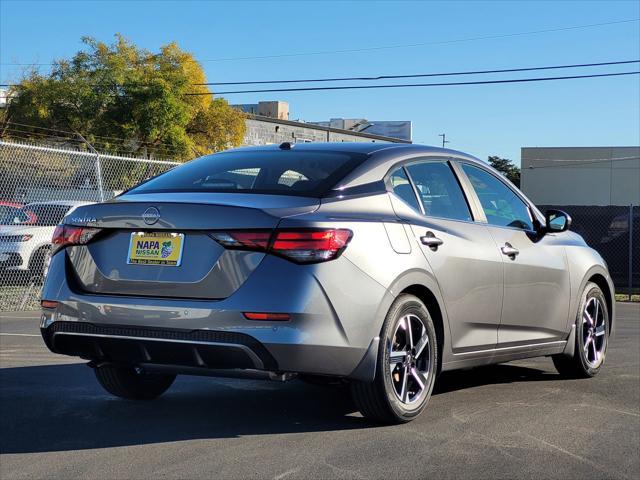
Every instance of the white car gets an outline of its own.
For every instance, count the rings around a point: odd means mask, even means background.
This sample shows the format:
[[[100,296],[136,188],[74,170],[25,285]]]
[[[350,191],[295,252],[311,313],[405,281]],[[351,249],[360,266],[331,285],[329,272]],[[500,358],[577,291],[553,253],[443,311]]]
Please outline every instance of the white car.
[[[39,277],[44,275],[48,265],[51,239],[56,226],[63,218],[67,214],[78,206],[86,205],[90,202],[68,201],[51,201],[49,202],[36,202],[25,205],[22,210],[32,212],[35,216],[35,222],[28,224],[23,223],[22,217],[9,213],[4,218],[0,218],[0,270],[29,272],[30,276]]]

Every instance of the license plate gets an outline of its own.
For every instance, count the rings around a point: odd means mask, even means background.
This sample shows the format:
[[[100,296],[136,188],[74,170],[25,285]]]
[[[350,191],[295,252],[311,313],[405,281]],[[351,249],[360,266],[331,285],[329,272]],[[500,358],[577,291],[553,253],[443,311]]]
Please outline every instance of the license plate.
[[[152,265],[173,266],[180,266],[181,262],[184,245],[184,234],[176,233],[150,232],[133,232],[131,235],[127,260],[128,264]]]

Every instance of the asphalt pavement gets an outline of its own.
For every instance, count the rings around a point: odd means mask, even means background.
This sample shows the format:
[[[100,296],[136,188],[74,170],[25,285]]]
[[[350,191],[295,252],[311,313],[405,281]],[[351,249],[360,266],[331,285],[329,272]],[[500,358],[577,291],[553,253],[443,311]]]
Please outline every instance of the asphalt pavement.
[[[180,376],[170,391],[158,400],[139,403],[112,398],[100,389],[90,368],[73,358],[50,354],[39,337],[37,314],[0,314],[0,479],[22,478],[274,478],[493,478],[607,478],[640,479],[640,304],[619,304],[616,330],[601,374],[590,380],[561,380],[548,357],[444,374],[440,377],[428,409],[413,423],[397,426],[376,426],[360,417],[343,388],[308,385],[298,380],[285,383]]]

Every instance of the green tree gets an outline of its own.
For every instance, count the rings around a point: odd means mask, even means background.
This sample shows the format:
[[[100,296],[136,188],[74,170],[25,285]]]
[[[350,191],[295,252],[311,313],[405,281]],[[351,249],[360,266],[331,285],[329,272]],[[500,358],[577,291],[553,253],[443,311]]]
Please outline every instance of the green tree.
[[[488,156],[488,163],[494,168],[500,172],[508,179],[517,187],[520,188],[520,168],[514,165],[512,161],[508,159],[504,159],[497,156]]]
[[[157,54],[139,48],[119,34],[113,44],[106,44],[87,37],[83,39],[84,47],[70,59],[59,60],[55,62],[50,73],[44,75],[34,71],[27,73],[17,86],[12,89],[5,122],[68,131],[82,135],[101,151],[172,158],[181,160],[239,145],[243,138],[245,130],[244,116],[222,99],[214,99],[205,83],[206,78],[201,66],[190,53],[183,51],[174,43],[162,46]],[[44,130],[22,128],[35,136],[40,136]]]

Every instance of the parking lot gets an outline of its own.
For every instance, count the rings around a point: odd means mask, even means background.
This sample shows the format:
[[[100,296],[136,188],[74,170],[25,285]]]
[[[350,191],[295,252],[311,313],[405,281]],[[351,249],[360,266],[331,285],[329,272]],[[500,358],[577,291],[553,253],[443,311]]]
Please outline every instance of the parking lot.
[[[102,392],[89,368],[74,359],[50,354],[39,337],[37,313],[0,314],[0,476],[4,478],[328,478],[458,478],[637,478],[640,473],[640,304],[619,304],[616,330],[603,372],[592,380],[560,380],[550,359],[543,358],[442,375],[427,411],[415,422],[399,426],[375,426],[359,417],[342,388],[317,387],[294,380],[285,384],[242,380],[181,377],[167,394],[155,402],[137,403],[115,399]]]

